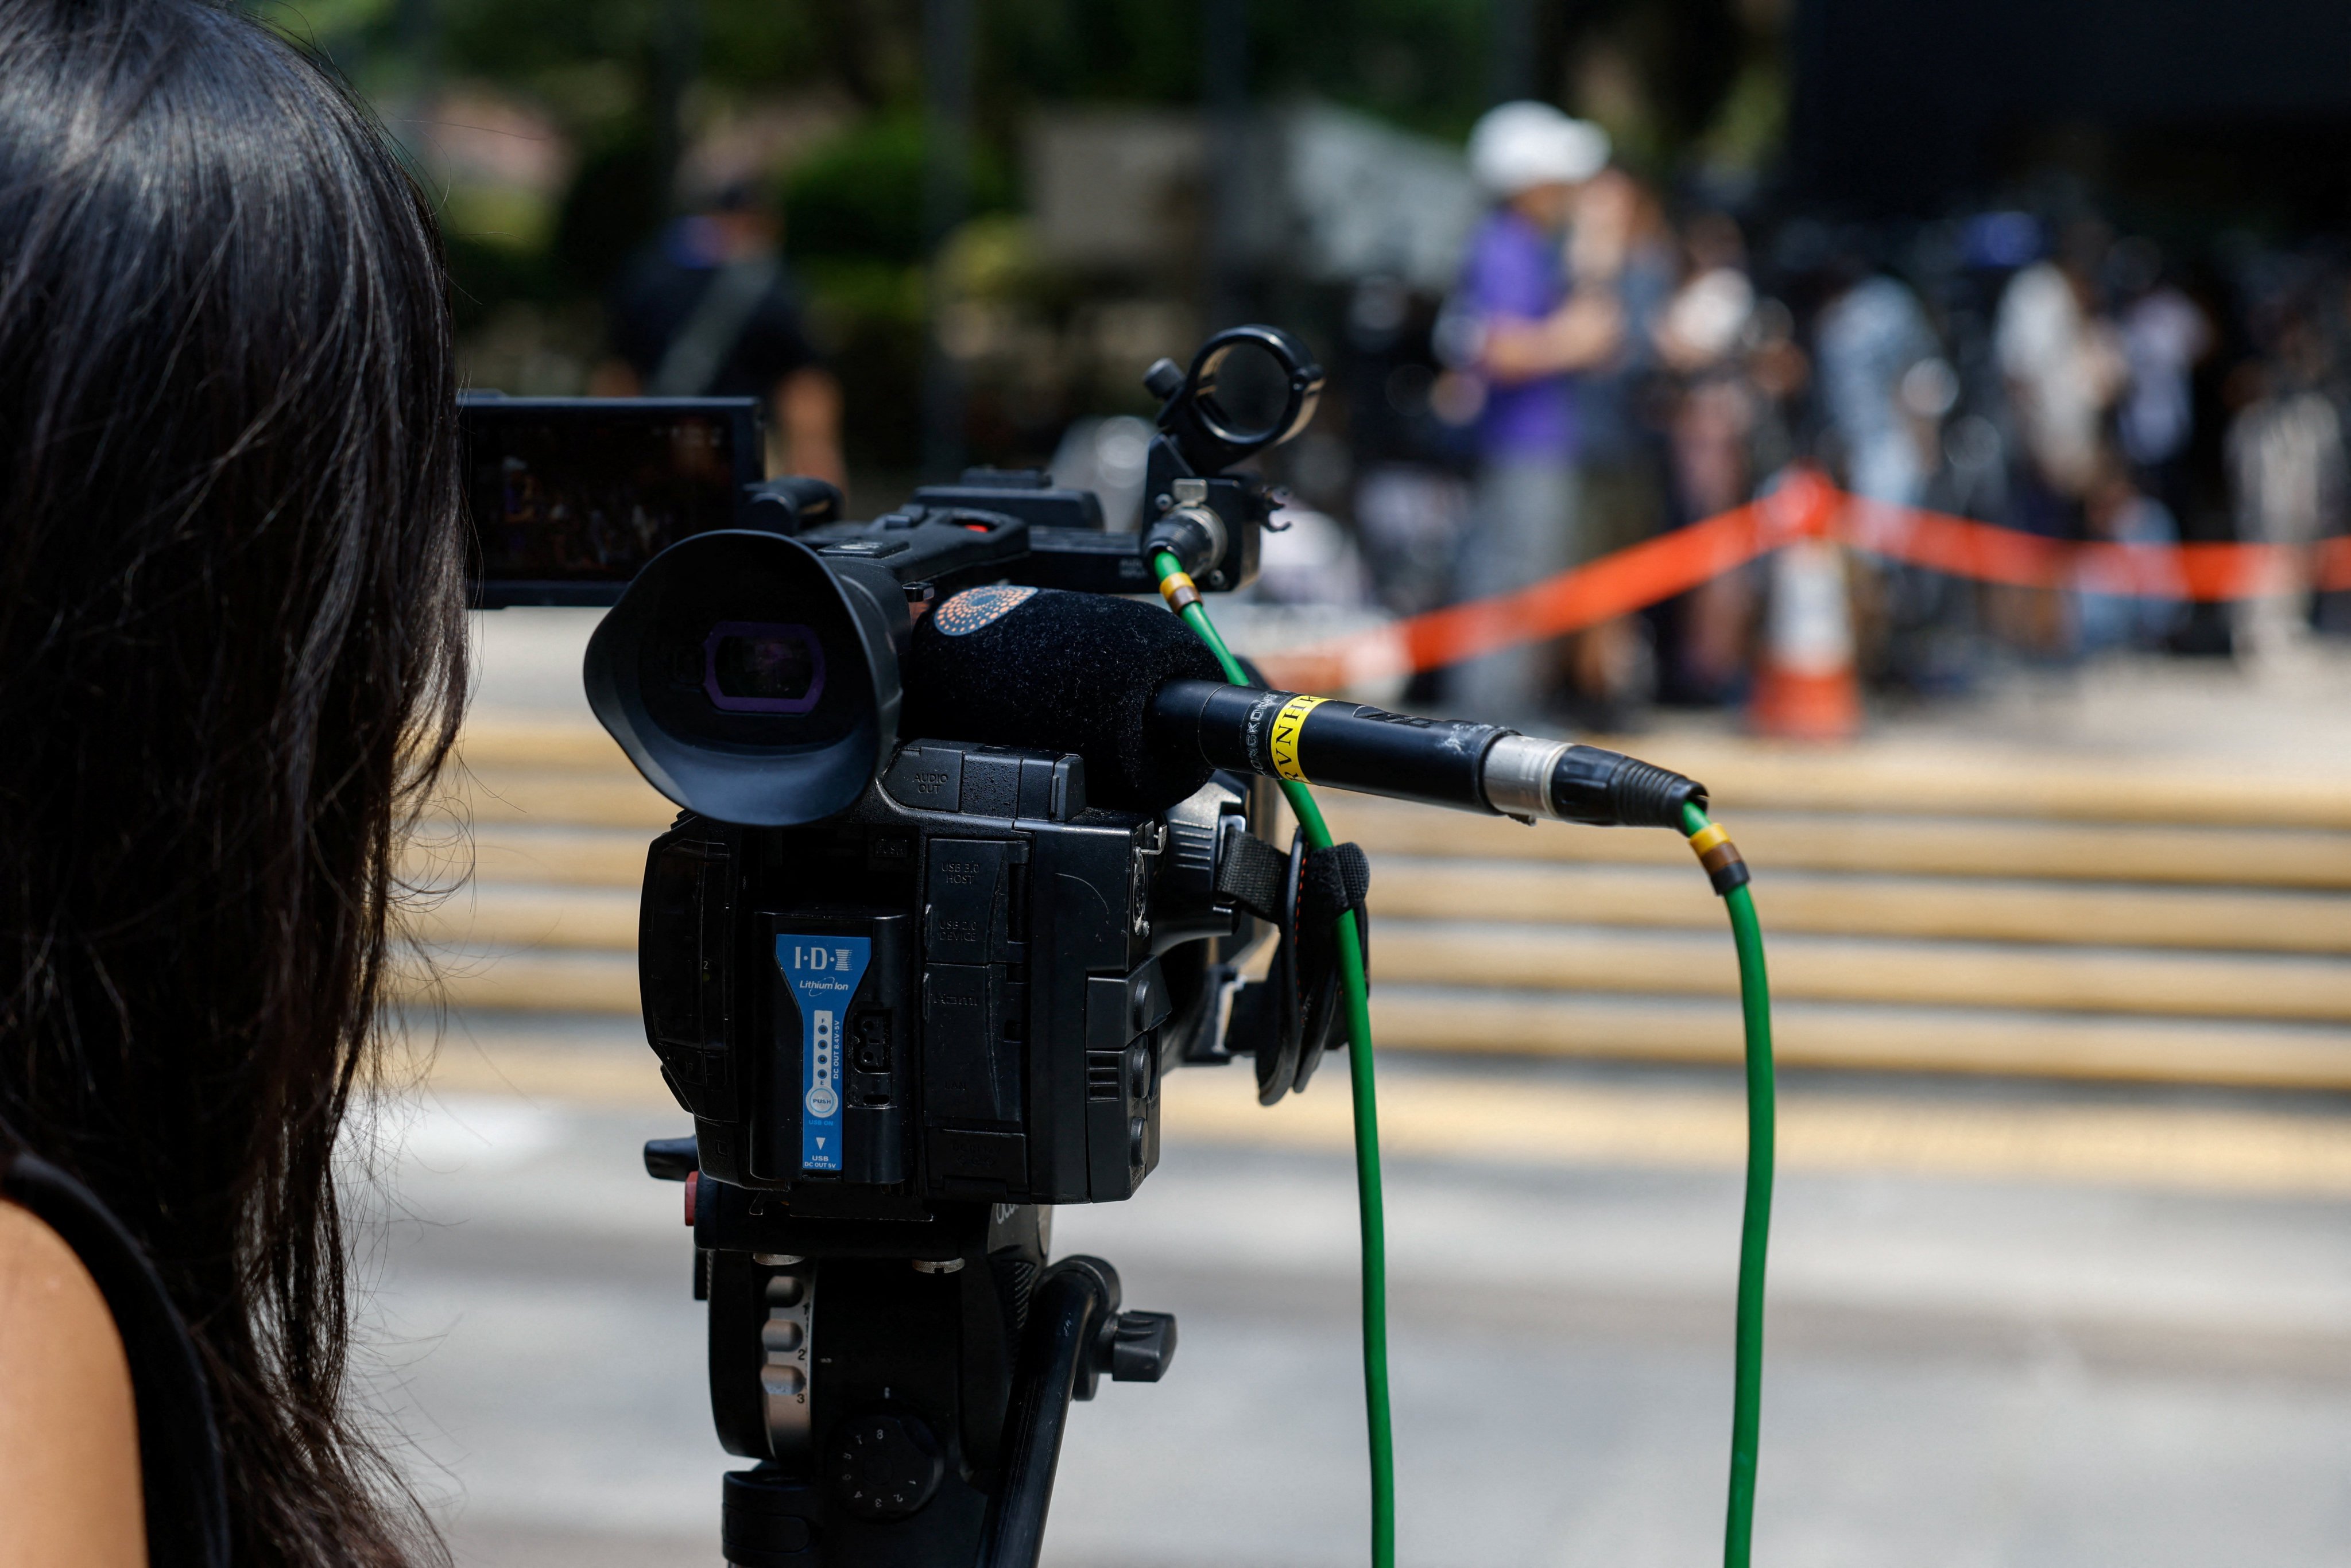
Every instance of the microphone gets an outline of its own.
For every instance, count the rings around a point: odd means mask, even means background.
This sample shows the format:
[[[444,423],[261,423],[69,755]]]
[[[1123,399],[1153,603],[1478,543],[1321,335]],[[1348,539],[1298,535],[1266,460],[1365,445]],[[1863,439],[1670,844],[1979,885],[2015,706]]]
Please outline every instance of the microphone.
[[[1427,719],[1330,698],[1183,679],[1163,684],[1153,696],[1148,721],[1155,732],[1170,740],[1182,737],[1213,766],[1468,811],[1593,825],[1662,826],[1679,831],[1684,804],[1708,805],[1704,785],[1662,767],[1604,748],[1533,737],[1499,726]]]
[[[1215,765],[1160,736],[1148,719],[1152,695],[1169,680],[1216,681],[1222,673],[1212,653],[1176,618],[1158,607],[1103,595],[1007,585],[973,587],[942,601],[917,621],[902,668],[905,701],[900,733],[912,738],[978,741],[1023,749],[1079,754],[1085,763],[1087,797],[1092,803],[1157,812],[1186,799],[1206,784]]]
[[[905,734],[1079,754],[1084,761],[1091,800],[1157,812],[1189,796],[1222,768],[1468,811],[1593,824],[1679,827],[1682,805],[1708,803],[1703,786],[1671,771],[1604,749],[1527,736],[1500,726],[1414,717],[1335,699],[1233,686],[1223,680],[1214,657],[1181,622],[1155,606],[1098,595],[1001,585],[969,589],[941,603],[916,625],[905,662]]]

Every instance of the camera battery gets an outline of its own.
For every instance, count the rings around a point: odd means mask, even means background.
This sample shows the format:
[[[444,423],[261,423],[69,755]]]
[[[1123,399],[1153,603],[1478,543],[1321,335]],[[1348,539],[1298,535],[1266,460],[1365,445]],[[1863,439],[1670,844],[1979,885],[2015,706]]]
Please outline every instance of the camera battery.
[[[888,1186],[906,1180],[905,1105],[909,1097],[902,1042],[905,1041],[905,915],[769,914],[768,947],[775,972],[773,1020],[764,1095],[768,1113],[755,1128],[754,1169],[759,1176],[789,1179],[807,1178]]]

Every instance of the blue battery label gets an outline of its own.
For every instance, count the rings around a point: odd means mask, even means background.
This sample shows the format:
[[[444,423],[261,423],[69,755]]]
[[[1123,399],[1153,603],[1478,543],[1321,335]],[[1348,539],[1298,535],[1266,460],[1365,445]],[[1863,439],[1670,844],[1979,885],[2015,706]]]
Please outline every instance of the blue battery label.
[[[841,1137],[845,1015],[870,959],[870,938],[843,936],[778,934],[776,940],[776,961],[791,990],[801,1020],[802,1146],[800,1167],[803,1170],[839,1171],[841,1168]]]

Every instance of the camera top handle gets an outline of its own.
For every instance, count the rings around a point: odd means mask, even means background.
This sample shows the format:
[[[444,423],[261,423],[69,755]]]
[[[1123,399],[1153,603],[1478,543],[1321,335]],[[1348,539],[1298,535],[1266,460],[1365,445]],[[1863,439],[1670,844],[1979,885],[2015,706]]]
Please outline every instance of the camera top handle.
[[[1155,587],[1146,551],[1133,534],[1106,532],[1092,496],[1053,488],[1042,474],[973,470],[956,483],[920,488],[904,506],[868,523],[841,523],[840,495],[820,482],[791,477],[756,487],[743,518],[748,527],[800,538],[835,565],[862,560],[893,577],[917,604],[991,580],[1098,593],[1148,594]],[[1188,371],[1163,358],[1143,378],[1145,389],[1163,400],[1146,462],[1143,527],[1183,507],[1203,509],[1218,520],[1215,559],[1186,562],[1207,591],[1238,588],[1256,575],[1259,538],[1278,501],[1260,478],[1225,471],[1291,439],[1311,422],[1324,382],[1324,372],[1302,341],[1276,327],[1251,324],[1217,332],[1197,349]]]

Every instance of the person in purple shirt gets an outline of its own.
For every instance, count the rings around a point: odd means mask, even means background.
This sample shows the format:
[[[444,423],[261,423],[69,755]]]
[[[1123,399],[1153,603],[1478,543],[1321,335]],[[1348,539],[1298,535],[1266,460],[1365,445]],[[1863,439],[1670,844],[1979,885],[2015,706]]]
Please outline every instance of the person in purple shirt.
[[[1611,213],[1584,215],[1571,254],[1566,234],[1585,182],[1606,166],[1610,144],[1604,131],[1544,103],[1506,103],[1486,113],[1473,131],[1468,152],[1472,175],[1495,202],[1469,242],[1457,294],[1447,307],[1466,364],[1486,389],[1479,424],[1480,464],[1473,519],[1457,586],[1470,599],[1508,592],[1569,567],[1578,559],[1577,374],[1608,363],[1623,343],[1624,321],[1614,286],[1625,247]],[[1547,663],[1543,648],[1523,645],[1463,663],[1454,670],[1453,697],[1458,707],[1481,720],[1541,727]]]

